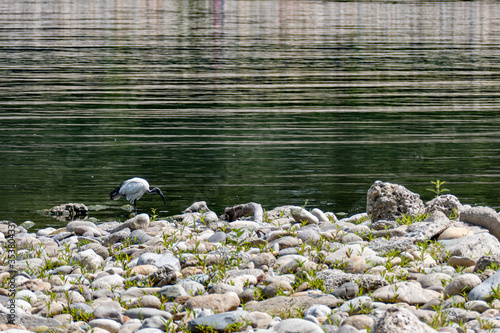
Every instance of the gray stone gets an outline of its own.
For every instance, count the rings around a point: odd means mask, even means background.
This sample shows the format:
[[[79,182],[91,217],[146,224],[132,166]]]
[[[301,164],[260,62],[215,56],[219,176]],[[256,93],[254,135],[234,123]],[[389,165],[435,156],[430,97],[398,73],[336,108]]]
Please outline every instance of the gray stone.
[[[144,213],[143,214],[139,214],[121,224],[109,233],[113,234],[127,228],[131,231],[137,230],[139,229],[144,231],[148,231],[147,230],[149,226],[149,215]]]
[[[385,230],[397,228],[399,226],[397,222],[392,220],[379,220],[374,222],[370,225],[370,229],[375,230]]]
[[[492,268],[496,270],[500,268],[500,255],[490,255],[486,256],[483,256],[478,259],[474,268],[474,273],[479,273],[484,272],[487,268]]]
[[[132,231],[132,232],[129,238],[133,240],[135,244],[142,244],[148,242],[151,238],[150,236],[145,233],[146,232],[140,229],[139,229]]]
[[[85,245],[80,248],[80,251],[83,251],[88,249],[92,249],[93,251],[104,259],[106,259],[109,255],[107,248],[97,243],[90,243]]]
[[[194,296],[197,295],[201,295],[205,293],[205,287],[200,283],[195,281],[189,280],[184,280],[179,282],[178,282],[189,294]]]
[[[394,306],[384,311],[384,312],[380,319],[376,321],[371,333],[385,333],[389,332],[408,333],[436,333],[437,331],[421,321],[409,310],[403,307],[398,306]]]
[[[70,309],[73,309],[77,311],[77,312],[81,312],[85,313],[90,314],[94,313],[94,309],[85,303],[74,303],[70,304]]]
[[[177,275],[175,269],[168,265],[165,265],[154,272],[148,275],[149,280],[153,283],[154,286],[161,287],[168,285],[172,285],[176,283],[177,281]]]
[[[489,232],[497,238],[500,238],[500,218],[497,212],[493,209],[489,207],[470,207],[461,212],[460,217],[460,221],[483,227],[489,230]]]
[[[469,300],[480,300],[489,301],[493,299],[493,289],[498,290],[500,287],[500,271],[497,272],[475,287],[469,292],[468,297]]]
[[[444,240],[439,240],[443,245],[443,249],[440,254],[440,259],[446,258],[448,254],[451,256],[457,256],[466,257],[474,259],[477,259],[489,253],[496,255],[500,255],[500,243],[496,237],[488,233],[482,233],[464,237],[458,239]]]
[[[487,310],[491,308],[490,307],[487,302],[480,300],[476,300],[472,301],[466,302],[464,306],[466,310],[475,311],[481,313],[482,313]]]
[[[416,247],[413,240],[414,239],[403,237],[399,238],[393,238],[389,239],[383,238],[377,238],[368,244],[369,248],[382,254],[390,252],[394,250],[399,252],[410,251],[417,248]]]
[[[222,243],[226,241],[227,237],[226,233],[222,232],[215,232],[213,235],[208,238],[208,241],[213,243],[218,242]]]
[[[97,254],[91,249],[88,249],[81,252],[77,253],[73,255],[72,259],[73,263],[75,261],[80,263],[82,267],[87,267],[91,269],[96,269],[102,265],[103,259],[102,257]]]
[[[111,333],[116,333],[120,330],[121,324],[115,321],[116,320],[106,319],[92,319],[88,324],[90,327],[95,328],[101,328]]]
[[[237,323],[245,324],[249,322],[254,322],[255,320],[251,314],[246,311],[242,310],[237,310],[223,313],[204,316],[199,317],[192,320],[188,322],[188,328],[190,332],[204,332],[201,327],[212,327],[215,332],[227,332],[230,325],[239,324]]]
[[[167,253],[160,255],[154,264],[156,267],[160,268],[166,265],[167,265],[173,268],[177,271],[181,271],[181,265],[179,259],[172,254],[170,253]]]
[[[271,332],[282,333],[293,333],[297,332],[306,333],[324,333],[323,329],[318,325],[310,321],[302,319],[296,318],[286,319],[277,324],[272,327]]]
[[[407,230],[408,233],[405,237],[411,238],[415,242],[419,242],[429,240],[437,235],[441,233],[451,225],[451,221],[440,211],[435,211],[423,222],[416,222],[410,225]]]
[[[439,211],[443,213],[448,217],[456,213],[460,214],[463,209],[463,207],[459,200],[456,196],[449,194],[445,194],[447,195],[442,195],[435,198],[425,203],[425,207],[426,213],[430,213],[434,211]]]
[[[315,317],[327,317],[332,313],[332,309],[329,307],[325,305],[321,304],[316,304],[307,308],[304,313],[304,317],[309,315]]]
[[[435,286],[443,286],[443,283],[447,283],[452,280],[451,276],[447,274],[438,272],[434,272],[426,275],[424,275],[418,278],[417,281],[422,287],[423,288],[427,288]]]
[[[354,274],[346,273],[340,270],[332,269],[334,270],[324,270],[317,273],[316,278],[322,280],[325,290],[330,292],[339,287],[345,283],[353,281],[357,281],[358,285],[362,287],[366,291],[370,291],[388,285],[388,282],[382,277],[378,275],[368,274]]]
[[[164,317],[158,316],[151,316],[153,317],[146,318],[143,322],[142,327],[141,325],[140,329],[149,328],[153,328],[158,329],[162,331],[165,331],[167,327],[167,322]]]
[[[177,285],[167,285],[161,288],[158,292],[159,295],[167,299],[172,301],[176,299],[177,297],[182,296],[190,296],[182,286],[175,284]]]
[[[266,266],[271,269],[274,265],[276,261],[276,257],[271,253],[264,252],[257,255],[250,260],[254,264],[255,268],[261,268],[262,266]]]
[[[443,311],[446,315],[447,320],[453,322],[457,323],[461,323],[468,322],[480,316],[481,315],[477,312],[473,311],[469,311],[465,309],[459,308],[448,308],[443,310]]]
[[[135,308],[129,309],[125,312],[125,316],[129,317],[130,318],[142,319],[151,317],[155,316],[159,316],[168,320],[172,318],[172,313],[154,308],[139,307],[141,308]]]
[[[90,228],[97,229],[96,225],[92,222],[88,221],[84,221],[76,220],[78,221],[73,221],[68,223],[66,226],[66,230],[69,232],[73,232],[81,235],[84,228]]]
[[[301,228],[297,233],[297,237],[304,243],[313,245],[314,244],[318,243],[321,239],[321,235],[319,233],[319,227],[316,231],[312,228]]]
[[[357,284],[353,282],[346,282],[337,288],[331,291],[330,293],[335,296],[339,298],[346,299],[350,299],[354,297],[358,294],[359,290],[359,288]]]
[[[249,202],[251,203],[236,205],[232,207],[226,207],[224,213],[221,217],[221,220],[232,222],[237,220],[245,216],[249,215],[253,215],[253,220],[256,222],[262,222],[263,218],[263,210],[260,204],[253,202]]]
[[[377,221],[382,219],[387,220],[394,220],[402,216],[402,214],[411,215],[416,215],[423,214],[425,210],[424,205],[419,195],[408,190],[404,186],[380,181],[376,181],[370,188],[367,193],[367,213],[372,216],[373,221]]]
[[[224,283],[219,283],[210,288],[208,293],[213,294],[223,294],[227,292],[234,292],[238,294],[242,293],[243,292],[243,288],[241,287],[228,284]]]
[[[110,246],[116,244],[116,243],[120,243],[124,241],[130,236],[131,232],[129,228],[125,228],[125,229],[115,232],[103,238],[102,243],[102,245],[106,246]]]
[[[237,294],[233,292],[229,292],[224,294],[211,294],[205,295],[195,296],[189,299],[183,306],[183,310],[199,308],[204,309],[210,309],[217,313],[236,310],[240,304],[240,300]]]
[[[85,216],[88,214],[88,209],[84,204],[80,203],[69,203],[60,205],[51,208],[49,214],[51,215],[66,216],[66,217]]]
[[[285,296],[277,296],[263,301],[247,303],[245,309],[249,311],[260,311],[265,312],[271,315],[281,315],[285,313],[293,312],[317,304],[323,304],[333,309],[343,302],[332,295],[312,293],[308,293],[304,294],[300,293],[289,297]]]
[[[14,317],[14,324],[26,327],[31,327],[29,326],[35,327],[39,326],[44,325],[48,327],[56,327],[62,324],[58,321],[51,318],[45,318],[38,316],[21,313],[17,312]],[[12,317],[9,317],[7,313],[0,312],[0,324],[4,324],[11,323]]]
[[[335,333],[359,333],[359,330],[353,326],[348,324],[345,324],[339,328]]]
[[[279,250],[295,247],[299,246],[302,242],[301,240],[295,237],[289,236],[285,236],[274,240],[268,244],[268,248],[273,248],[278,247]]]
[[[197,201],[199,202],[195,202],[183,211],[186,212],[191,212],[189,213],[198,212],[206,212],[210,210],[207,205],[205,201]]]
[[[482,281],[477,275],[473,274],[464,274],[454,278],[446,287],[444,291],[444,296],[445,298],[453,295],[457,295],[463,292],[468,292],[475,287],[479,285]]]
[[[344,319],[341,323],[341,327],[346,326],[344,325],[349,325],[359,330],[370,329],[374,326],[374,319],[371,317],[367,315],[361,314],[357,315],[354,315]]]
[[[291,210],[291,215],[295,221],[295,222],[299,223],[312,224],[318,224],[319,222],[318,218],[314,215],[308,211],[303,208],[299,207],[295,207],[297,208]]]
[[[94,312],[95,318],[111,319],[123,324],[123,320],[122,309],[119,303],[115,301],[109,301],[103,303],[96,308],[95,308]]]
[[[94,289],[102,289],[119,288],[123,287],[124,283],[124,278],[117,274],[111,274],[113,275],[104,276],[96,279],[91,283],[91,287]]]
[[[314,208],[311,212],[311,214],[317,217],[320,224],[321,223],[329,223],[330,221],[330,220],[326,214],[324,212],[317,208]]]
[[[458,256],[452,256],[448,259],[447,263],[449,266],[456,267],[461,267],[459,266],[466,267],[475,266],[476,264],[476,260],[470,258]]]
[[[161,257],[161,254],[153,253],[149,252],[145,252],[139,256],[137,263],[137,266],[146,265],[154,265],[157,260]]]
[[[379,300],[386,303],[405,302],[412,305],[423,305],[432,299],[440,297],[442,293],[427,289],[422,289],[420,284],[413,282],[400,282],[393,285],[382,287],[374,291],[372,295],[374,300]]]
[[[133,332],[136,333],[164,333],[165,331],[160,329],[154,328],[143,328]]]
[[[359,296],[361,297],[357,297],[345,302],[336,310],[339,311],[351,314],[355,314],[357,313],[364,308],[370,308],[372,304],[372,298],[368,296]]]

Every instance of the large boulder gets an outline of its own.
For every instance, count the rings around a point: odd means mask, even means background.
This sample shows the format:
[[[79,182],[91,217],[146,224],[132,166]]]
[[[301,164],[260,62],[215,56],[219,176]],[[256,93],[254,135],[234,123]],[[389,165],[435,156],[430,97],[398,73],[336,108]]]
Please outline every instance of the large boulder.
[[[443,249],[440,254],[440,259],[444,260],[448,254],[450,256],[466,257],[464,258],[478,259],[488,254],[495,255],[500,255],[500,241],[489,233],[481,233],[473,235],[449,240],[440,240],[439,242],[443,245]]]
[[[500,215],[493,209],[488,207],[480,206],[478,207],[473,207],[463,210],[460,215],[460,220],[467,223],[483,227],[487,229],[493,235],[500,240]]]
[[[418,317],[409,310],[401,306],[393,306],[386,310],[380,319],[376,323],[371,332],[376,333],[396,332],[403,333],[428,333],[437,332],[436,330],[419,320]]]
[[[447,195],[442,195],[435,198],[425,203],[426,213],[431,213],[434,211],[439,211],[444,213],[448,217],[456,213],[460,214],[463,209],[463,207],[459,200],[456,196],[449,194],[445,194]]]
[[[367,193],[367,213],[372,216],[372,221],[385,220],[394,220],[404,215],[417,215],[425,213],[425,206],[419,195],[410,191],[401,185],[386,182],[376,181],[370,188]]]

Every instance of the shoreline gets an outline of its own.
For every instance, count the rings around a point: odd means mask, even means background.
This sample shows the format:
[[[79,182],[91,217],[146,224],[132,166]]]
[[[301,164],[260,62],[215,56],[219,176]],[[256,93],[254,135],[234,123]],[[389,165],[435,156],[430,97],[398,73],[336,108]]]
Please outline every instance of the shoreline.
[[[96,223],[84,220],[71,221],[63,228],[45,228],[33,233],[6,220],[0,223],[1,258],[3,263],[0,269],[0,330],[16,329],[20,332],[175,332],[366,332],[425,332],[500,331],[500,259],[500,217],[492,208],[464,206],[454,195],[440,195],[424,204],[418,195],[397,184],[375,182],[367,193],[367,212],[340,219],[334,213],[294,206],[281,206],[265,212],[259,203],[247,203],[226,208],[224,215],[218,216],[202,202],[193,203],[183,214],[167,217],[139,214],[124,222]],[[396,318],[404,318],[405,324],[400,327]]]

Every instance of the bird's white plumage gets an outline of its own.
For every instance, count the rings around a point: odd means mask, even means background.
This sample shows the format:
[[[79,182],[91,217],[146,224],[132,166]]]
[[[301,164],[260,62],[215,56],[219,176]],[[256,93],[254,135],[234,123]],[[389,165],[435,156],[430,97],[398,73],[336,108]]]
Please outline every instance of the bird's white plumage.
[[[120,195],[125,197],[130,202],[134,202],[132,201],[139,200],[149,189],[149,184],[146,180],[141,178],[136,177],[125,181],[121,185],[119,191]]]

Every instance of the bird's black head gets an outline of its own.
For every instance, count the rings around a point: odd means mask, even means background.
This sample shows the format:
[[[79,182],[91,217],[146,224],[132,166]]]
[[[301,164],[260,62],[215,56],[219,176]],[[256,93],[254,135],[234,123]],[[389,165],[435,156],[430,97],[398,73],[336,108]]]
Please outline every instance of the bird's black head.
[[[164,207],[166,204],[166,200],[161,190],[157,187],[153,188],[150,192],[152,193],[156,193],[161,196],[162,199],[164,203]]]

